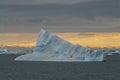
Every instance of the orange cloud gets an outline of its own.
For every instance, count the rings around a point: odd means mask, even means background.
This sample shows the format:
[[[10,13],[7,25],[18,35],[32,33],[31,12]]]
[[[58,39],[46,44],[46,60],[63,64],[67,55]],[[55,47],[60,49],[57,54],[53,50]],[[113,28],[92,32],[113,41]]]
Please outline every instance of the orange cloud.
[[[10,33],[8,34],[0,34],[0,46],[15,46],[26,47],[30,47],[34,46],[36,41],[37,35],[38,34],[26,33],[20,34],[22,33],[18,34],[20,33]]]
[[[109,48],[113,47],[120,48],[120,33],[105,33],[89,32],[85,32],[83,33],[55,33],[55,34],[64,39],[74,44],[79,44],[83,46],[96,47],[101,47],[101,48],[105,47]],[[31,47],[35,46],[36,41],[38,34],[32,33],[27,33],[29,34],[25,33],[21,34],[15,33],[11,33],[9,34],[0,34],[0,46],[14,46],[27,47]]]
[[[59,33],[58,35],[66,40],[67,40],[74,44],[79,44],[83,46],[96,47],[101,47],[101,48],[105,47],[109,48],[113,47],[120,48],[120,33],[91,33],[93,32],[89,33],[90,32],[86,33],[64,33],[66,34],[62,33]]]

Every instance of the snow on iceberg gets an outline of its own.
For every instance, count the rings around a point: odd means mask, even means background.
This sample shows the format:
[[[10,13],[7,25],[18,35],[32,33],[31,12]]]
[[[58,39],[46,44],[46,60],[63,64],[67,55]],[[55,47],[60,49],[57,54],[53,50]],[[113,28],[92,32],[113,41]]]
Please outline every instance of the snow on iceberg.
[[[104,55],[102,50],[91,50],[93,49],[83,47],[77,44],[78,45],[74,45],[60,38],[54,34],[46,30],[43,30],[43,28],[40,32],[40,34],[39,34],[37,42],[32,54],[27,54],[20,56],[15,59],[15,61],[83,61],[81,62],[85,61],[83,62],[92,61],[103,61],[103,59]]]

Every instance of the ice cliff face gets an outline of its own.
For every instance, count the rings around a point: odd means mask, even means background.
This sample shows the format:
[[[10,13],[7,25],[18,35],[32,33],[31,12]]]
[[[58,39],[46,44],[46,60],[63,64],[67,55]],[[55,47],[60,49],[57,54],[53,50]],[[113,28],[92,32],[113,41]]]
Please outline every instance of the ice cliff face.
[[[15,59],[17,61],[22,61],[20,60],[25,61],[85,61],[83,62],[90,61],[103,61],[103,57],[104,55],[102,50],[91,50],[93,49],[83,47],[77,44],[78,45],[74,45],[58,37],[52,33],[48,31],[42,29],[40,32],[36,45],[34,49],[34,52],[31,54],[27,54],[20,56]]]

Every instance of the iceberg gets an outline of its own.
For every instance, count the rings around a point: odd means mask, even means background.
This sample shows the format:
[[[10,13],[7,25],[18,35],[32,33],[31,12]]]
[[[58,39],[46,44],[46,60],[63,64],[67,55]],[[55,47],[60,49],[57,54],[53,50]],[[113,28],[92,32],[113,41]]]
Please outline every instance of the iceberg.
[[[16,61],[76,61],[81,62],[96,61],[103,61],[104,55],[103,51],[101,50],[95,50],[88,48],[80,46],[82,45],[77,44],[75,45],[67,41],[64,41],[66,40],[60,38],[54,34],[46,30],[41,29],[41,30],[38,37],[36,45],[34,48],[33,53],[29,54],[22,55],[17,57],[15,60]]]
[[[9,51],[5,48],[6,49],[0,49],[0,54],[7,54],[8,52]]]
[[[23,54],[23,53],[15,51],[5,48],[1,48],[0,51],[1,56],[3,54],[7,55],[5,54]]]

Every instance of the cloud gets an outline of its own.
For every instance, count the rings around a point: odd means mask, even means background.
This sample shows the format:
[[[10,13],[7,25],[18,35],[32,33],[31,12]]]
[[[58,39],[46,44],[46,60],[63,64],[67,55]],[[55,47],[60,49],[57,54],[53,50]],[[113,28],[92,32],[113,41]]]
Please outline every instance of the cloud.
[[[36,5],[41,4],[73,4],[81,2],[90,1],[88,0],[1,0],[0,3],[0,4],[9,5],[35,5],[38,4]]]
[[[68,5],[64,4],[45,4],[42,3],[48,0],[42,1],[44,0],[41,0],[40,4],[38,5],[16,5],[13,3],[15,5],[4,5],[0,5],[0,32],[35,32],[39,30],[40,30],[40,28],[44,26],[44,28],[52,30],[57,32],[58,31],[113,31],[111,32],[118,31],[119,33],[120,27],[120,23],[119,25],[120,19],[120,1],[118,0],[93,0],[80,3],[72,4]],[[67,2],[69,0],[56,0],[57,3],[61,3],[59,1],[63,2]],[[22,1],[24,2],[24,0],[20,0],[21,2],[18,3],[22,4]],[[14,0],[9,3],[10,4],[14,1]],[[74,0],[77,2],[80,0],[76,0]],[[34,2],[36,3],[37,1],[35,0]],[[65,28],[66,28],[66,30],[62,29]],[[6,4],[7,4],[7,1],[5,0],[6,2]],[[16,0],[17,3],[18,0]],[[30,2],[30,4],[32,0],[31,0]],[[27,3],[27,0],[26,1]],[[84,0],[81,0],[82,1]]]

